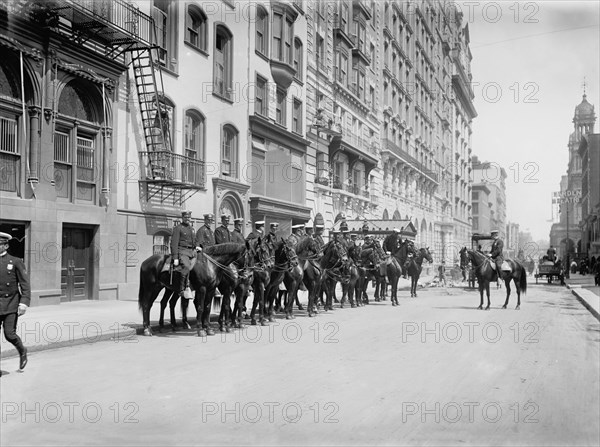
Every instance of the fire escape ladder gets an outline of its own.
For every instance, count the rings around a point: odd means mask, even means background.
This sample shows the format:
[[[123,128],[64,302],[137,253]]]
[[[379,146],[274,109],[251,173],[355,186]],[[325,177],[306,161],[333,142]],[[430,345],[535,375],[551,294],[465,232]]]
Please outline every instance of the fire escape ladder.
[[[172,180],[171,158],[172,148],[168,110],[163,100],[164,96],[163,81],[161,68],[159,63],[155,62],[152,48],[132,49],[132,64],[139,104],[149,165],[146,175],[153,179]]]

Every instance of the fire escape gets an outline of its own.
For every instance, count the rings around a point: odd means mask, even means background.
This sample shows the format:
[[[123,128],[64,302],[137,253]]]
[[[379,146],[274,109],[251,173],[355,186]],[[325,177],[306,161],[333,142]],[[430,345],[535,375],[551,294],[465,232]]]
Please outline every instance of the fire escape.
[[[173,152],[169,111],[164,101],[164,88],[161,64],[159,58],[160,49],[156,42],[156,27],[152,18],[138,9],[135,5],[123,0],[8,0],[0,0],[11,12],[29,15],[34,20],[41,21],[48,28],[70,38],[74,42],[106,58],[126,61],[125,54],[129,53],[136,86],[146,150],[139,151],[140,183],[145,186],[146,200],[157,199],[163,203],[169,200],[174,206],[179,205],[196,192],[205,188],[205,167],[202,161]]]

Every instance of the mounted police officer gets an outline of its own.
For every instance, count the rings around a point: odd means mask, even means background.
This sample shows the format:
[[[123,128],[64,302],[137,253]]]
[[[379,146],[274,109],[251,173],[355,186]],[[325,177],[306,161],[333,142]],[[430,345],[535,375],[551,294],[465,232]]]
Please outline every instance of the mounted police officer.
[[[170,248],[174,267],[180,267],[180,283],[178,291],[180,294],[186,289],[188,276],[191,269],[192,259],[196,257],[196,251],[203,250],[197,242],[194,230],[190,223],[191,215],[191,211],[183,211],[181,214],[182,220],[180,224],[176,225],[173,229]]]
[[[270,225],[269,232],[266,237],[270,244],[274,246],[283,239],[282,237],[277,234],[279,227],[279,223],[273,221]]]
[[[491,249],[489,255],[495,263],[496,267],[496,273],[500,279],[502,275],[502,269],[501,271],[502,264],[504,260],[503,253],[503,241],[499,237],[499,230],[495,229],[491,231],[491,235],[494,240],[492,244]]]
[[[323,248],[325,246],[325,242],[323,238],[324,228],[325,230],[324,224],[315,222],[314,229],[315,227],[315,232],[314,236],[313,236],[318,245],[319,253],[322,254]]]
[[[3,326],[5,338],[9,342],[17,349],[20,357],[19,369],[24,369],[28,361],[27,356],[27,351],[16,331],[18,317],[24,314],[30,304],[31,295],[29,277],[27,273],[25,265],[21,259],[8,254],[9,242],[12,238],[10,234],[1,232],[0,235],[0,326]]]
[[[348,251],[349,243],[348,234],[349,236],[349,228],[346,222],[345,221],[340,224],[340,231],[341,237],[336,238],[340,244],[346,251],[347,252]]]
[[[197,243],[200,247],[205,248],[210,246],[215,245],[215,240],[213,232],[211,228],[214,221],[214,216],[212,213],[204,214],[204,225],[197,231],[196,236]]]
[[[215,229],[214,236],[215,244],[219,244],[232,242],[231,234],[228,228],[230,217],[226,214],[221,214],[221,226]]]
[[[246,240],[249,240],[261,237],[260,238],[264,237],[264,229],[265,223],[264,219],[259,221],[254,222],[254,230],[247,235]]]
[[[306,237],[314,237],[314,224],[311,218],[305,225],[305,230],[304,228],[305,236]]]
[[[303,234],[304,224],[294,224],[296,225],[292,225],[292,232],[288,237],[286,241],[289,247],[296,248],[296,246],[303,238]]]
[[[244,219],[240,217],[241,218],[235,218],[234,221],[234,229],[231,233],[231,242],[239,243],[241,244],[245,244],[245,239],[243,235],[242,228],[242,224],[244,220]]]

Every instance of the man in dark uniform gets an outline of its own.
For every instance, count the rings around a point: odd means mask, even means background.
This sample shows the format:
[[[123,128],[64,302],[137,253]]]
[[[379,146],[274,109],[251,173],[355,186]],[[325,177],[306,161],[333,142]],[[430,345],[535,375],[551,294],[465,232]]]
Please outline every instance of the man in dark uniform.
[[[286,241],[288,245],[289,246],[295,249],[297,244],[303,239],[302,231],[304,227],[304,224],[294,224],[296,225],[292,225],[292,233],[288,237]]]
[[[306,237],[314,237],[314,224],[311,218],[305,225],[305,230],[304,228],[305,236]]]
[[[23,315],[26,311],[30,303],[31,294],[29,278],[24,264],[21,259],[8,254],[9,242],[13,237],[7,233],[0,233],[0,326],[3,326],[5,338],[9,342],[14,345],[19,353],[20,359],[20,370],[24,369],[28,361],[27,356],[27,351],[16,331],[18,316]]]
[[[340,225],[340,229],[341,237],[338,237],[338,241],[342,247],[346,250],[346,253],[348,250],[349,240],[348,238],[349,230],[348,226],[346,222],[342,222]]]
[[[325,242],[322,235],[323,235],[324,231],[324,224],[316,223],[315,222],[314,228],[315,226],[315,231],[314,238],[318,245],[319,251],[322,255],[322,251],[325,244]]]
[[[352,234],[349,241],[348,242],[348,254],[350,258],[354,260],[355,264],[359,262],[359,254],[360,248],[358,244],[357,243],[357,236],[356,234]]]
[[[203,248],[206,248],[210,246],[215,245],[215,240],[213,232],[211,228],[214,221],[214,217],[212,213],[208,213],[204,215],[204,225],[197,231],[196,235],[197,245]]]
[[[234,219],[234,229],[231,233],[231,242],[239,243],[241,244],[245,244],[245,239],[242,232],[242,224],[244,220],[242,217]]]
[[[279,227],[279,223],[275,222],[270,223],[270,228],[269,232],[266,237],[270,244],[274,245],[273,246],[283,239],[277,233]]]
[[[255,228],[254,229],[251,233],[250,232],[246,238],[248,240],[249,240],[261,237],[261,238],[264,237],[264,228],[265,222],[266,221],[262,220],[260,221],[256,221],[254,224]]]
[[[171,239],[171,254],[173,257],[173,264],[175,267],[180,266],[180,284],[178,292],[180,293],[186,288],[188,275],[190,271],[192,259],[196,256],[196,251],[202,251],[196,241],[196,236],[193,228],[190,223],[191,211],[182,211],[182,222],[174,227]]]
[[[219,244],[232,242],[231,234],[228,228],[230,217],[229,219],[229,215],[223,214],[221,217],[221,226],[215,229],[214,236],[215,240],[215,244]]]
[[[499,237],[499,230],[495,229],[491,231],[491,235],[494,240],[491,247],[490,256],[494,261],[496,266],[496,271],[498,278],[502,278],[502,272],[501,267],[504,260],[503,255],[503,241]]]

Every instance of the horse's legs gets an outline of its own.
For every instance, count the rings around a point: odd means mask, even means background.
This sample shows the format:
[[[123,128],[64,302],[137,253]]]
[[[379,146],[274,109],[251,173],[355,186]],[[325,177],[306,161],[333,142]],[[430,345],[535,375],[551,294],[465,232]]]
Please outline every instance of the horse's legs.
[[[196,295],[194,301],[196,307],[197,317],[197,334],[202,337],[207,336],[207,332],[203,326],[202,316],[203,316],[204,303],[206,299],[207,291],[206,286],[201,286],[196,291]],[[182,303],[182,311],[187,308],[187,303]]]
[[[510,281],[511,283],[512,279],[513,278],[509,277],[504,279],[506,290],[506,299],[504,304],[501,308],[506,309],[509,302],[509,298],[511,293]],[[516,285],[518,291],[518,286],[516,283]]]
[[[161,331],[161,333],[164,326],[164,312],[171,296],[171,291],[165,287],[164,291],[163,296],[160,302],[160,308],[159,327],[159,331]]]
[[[175,310],[177,302],[179,298],[179,293],[172,291],[171,296],[169,300],[170,315],[171,323],[171,327],[174,332],[178,327],[178,326],[176,322]],[[182,302],[187,300],[183,298],[182,297]]]
[[[202,326],[206,331],[207,335],[214,335],[214,332],[210,326],[210,319],[211,307],[212,301],[216,291],[216,288],[210,288],[212,289],[207,289],[204,298],[204,304],[202,307],[202,312],[201,316],[202,322]]]
[[[482,280],[478,282],[478,286],[480,294],[480,304],[478,308],[478,309],[482,310],[483,309],[483,305],[484,297],[483,299],[484,289],[484,281]]]
[[[158,295],[162,289],[162,286],[155,285],[147,293],[144,289],[144,298],[147,297],[150,299],[143,299],[142,304],[143,325],[144,329],[144,336],[152,336],[152,330],[150,324],[150,312],[152,305],[156,299]]]
[[[487,301],[487,305],[485,309],[485,310],[489,310],[491,304],[490,301],[490,283],[488,282],[487,281],[486,286]]]

